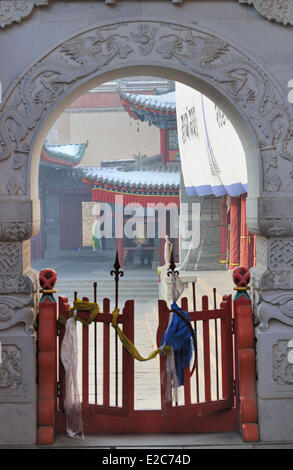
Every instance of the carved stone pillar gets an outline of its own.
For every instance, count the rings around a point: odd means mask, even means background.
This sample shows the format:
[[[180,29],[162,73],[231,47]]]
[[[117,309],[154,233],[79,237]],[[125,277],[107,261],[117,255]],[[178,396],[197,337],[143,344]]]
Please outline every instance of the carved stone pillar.
[[[292,212],[292,204],[290,210],[288,198],[277,200],[262,200],[259,206],[268,211],[260,218],[259,231],[260,235],[256,236],[256,261],[257,267],[252,269],[255,324],[256,349],[257,359],[257,386],[259,423],[261,441],[289,441],[293,439],[293,424],[291,418],[293,411],[293,367],[290,352],[292,347],[293,329],[293,253]],[[277,207],[279,208],[278,218],[272,217]]]
[[[34,325],[37,305],[37,279],[35,271],[30,269],[30,237],[32,233],[32,223],[26,218],[25,209],[29,204],[22,204],[14,202],[8,205],[10,209],[6,214],[6,221],[4,221],[4,212],[2,209],[0,240],[0,339],[2,351],[0,365],[0,419],[5,425],[0,427],[0,444],[34,444],[36,439],[36,341]],[[22,206],[22,218],[18,211]],[[19,221],[13,223],[13,219]]]

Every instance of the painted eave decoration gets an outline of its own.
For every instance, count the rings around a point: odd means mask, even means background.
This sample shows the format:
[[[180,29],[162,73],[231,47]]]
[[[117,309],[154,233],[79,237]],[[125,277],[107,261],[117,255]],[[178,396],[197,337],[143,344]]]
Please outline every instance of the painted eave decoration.
[[[176,172],[144,171],[127,171],[129,172],[120,171],[114,168],[88,167],[81,167],[84,176],[82,181],[92,188],[92,199],[111,203],[115,203],[115,196],[120,195],[124,196],[123,204],[125,205],[131,202],[135,203],[139,203],[144,206],[149,203],[166,203],[173,202],[179,206],[180,178],[180,173]]]
[[[161,95],[147,95],[139,94],[121,93],[120,96],[121,102],[125,109],[132,118],[143,122],[147,122],[160,128],[172,128],[176,127],[176,102],[175,91]]]

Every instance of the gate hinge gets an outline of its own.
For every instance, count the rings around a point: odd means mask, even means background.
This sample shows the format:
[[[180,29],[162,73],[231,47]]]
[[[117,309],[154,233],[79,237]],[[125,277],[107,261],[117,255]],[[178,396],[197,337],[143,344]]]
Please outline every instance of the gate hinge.
[[[234,318],[232,318],[231,321],[232,334],[234,334],[234,329],[235,331],[234,324],[235,326]]]
[[[60,383],[61,382],[57,381],[57,398],[60,398],[61,394],[61,390]]]
[[[233,379],[232,387],[233,393],[233,395],[236,395],[236,381],[237,380]]]

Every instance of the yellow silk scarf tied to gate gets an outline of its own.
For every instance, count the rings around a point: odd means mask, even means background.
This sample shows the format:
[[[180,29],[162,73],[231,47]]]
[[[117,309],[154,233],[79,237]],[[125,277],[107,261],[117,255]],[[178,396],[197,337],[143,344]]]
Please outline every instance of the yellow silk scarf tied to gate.
[[[112,313],[113,317],[112,318],[112,327],[116,330],[120,340],[125,348],[133,358],[139,361],[147,361],[152,359],[156,357],[160,351],[167,355],[168,351],[161,348],[156,349],[156,350],[149,354],[147,358],[142,357],[134,345],[126,336],[123,332],[118,326],[118,316],[120,311],[119,308],[115,308],[113,312]]]
[[[91,324],[96,318],[100,310],[98,303],[77,299],[73,302],[73,307],[69,308],[71,312],[77,311],[84,312],[90,312],[90,315],[87,321],[86,321],[81,318],[77,316],[75,316],[75,321],[80,321],[83,325],[87,326]],[[65,325],[67,319],[62,316],[60,316],[58,322],[64,325]]]

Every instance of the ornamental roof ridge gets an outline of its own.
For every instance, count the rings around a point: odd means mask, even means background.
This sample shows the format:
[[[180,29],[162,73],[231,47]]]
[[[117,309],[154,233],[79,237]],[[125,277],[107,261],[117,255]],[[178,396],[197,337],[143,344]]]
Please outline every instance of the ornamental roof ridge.
[[[85,179],[87,179],[93,183],[98,182],[112,181],[116,184],[134,185],[137,186],[142,184],[151,187],[156,185],[171,186],[180,186],[180,173],[176,172],[153,170],[145,170],[123,171],[116,168],[102,167],[85,167],[79,166],[79,168],[83,173]]]
[[[160,95],[145,95],[141,94],[121,93],[119,97],[126,99],[131,102],[140,105],[147,107],[150,109],[163,110],[170,111],[168,110],[176,111],[176,96],[175,91]]]

